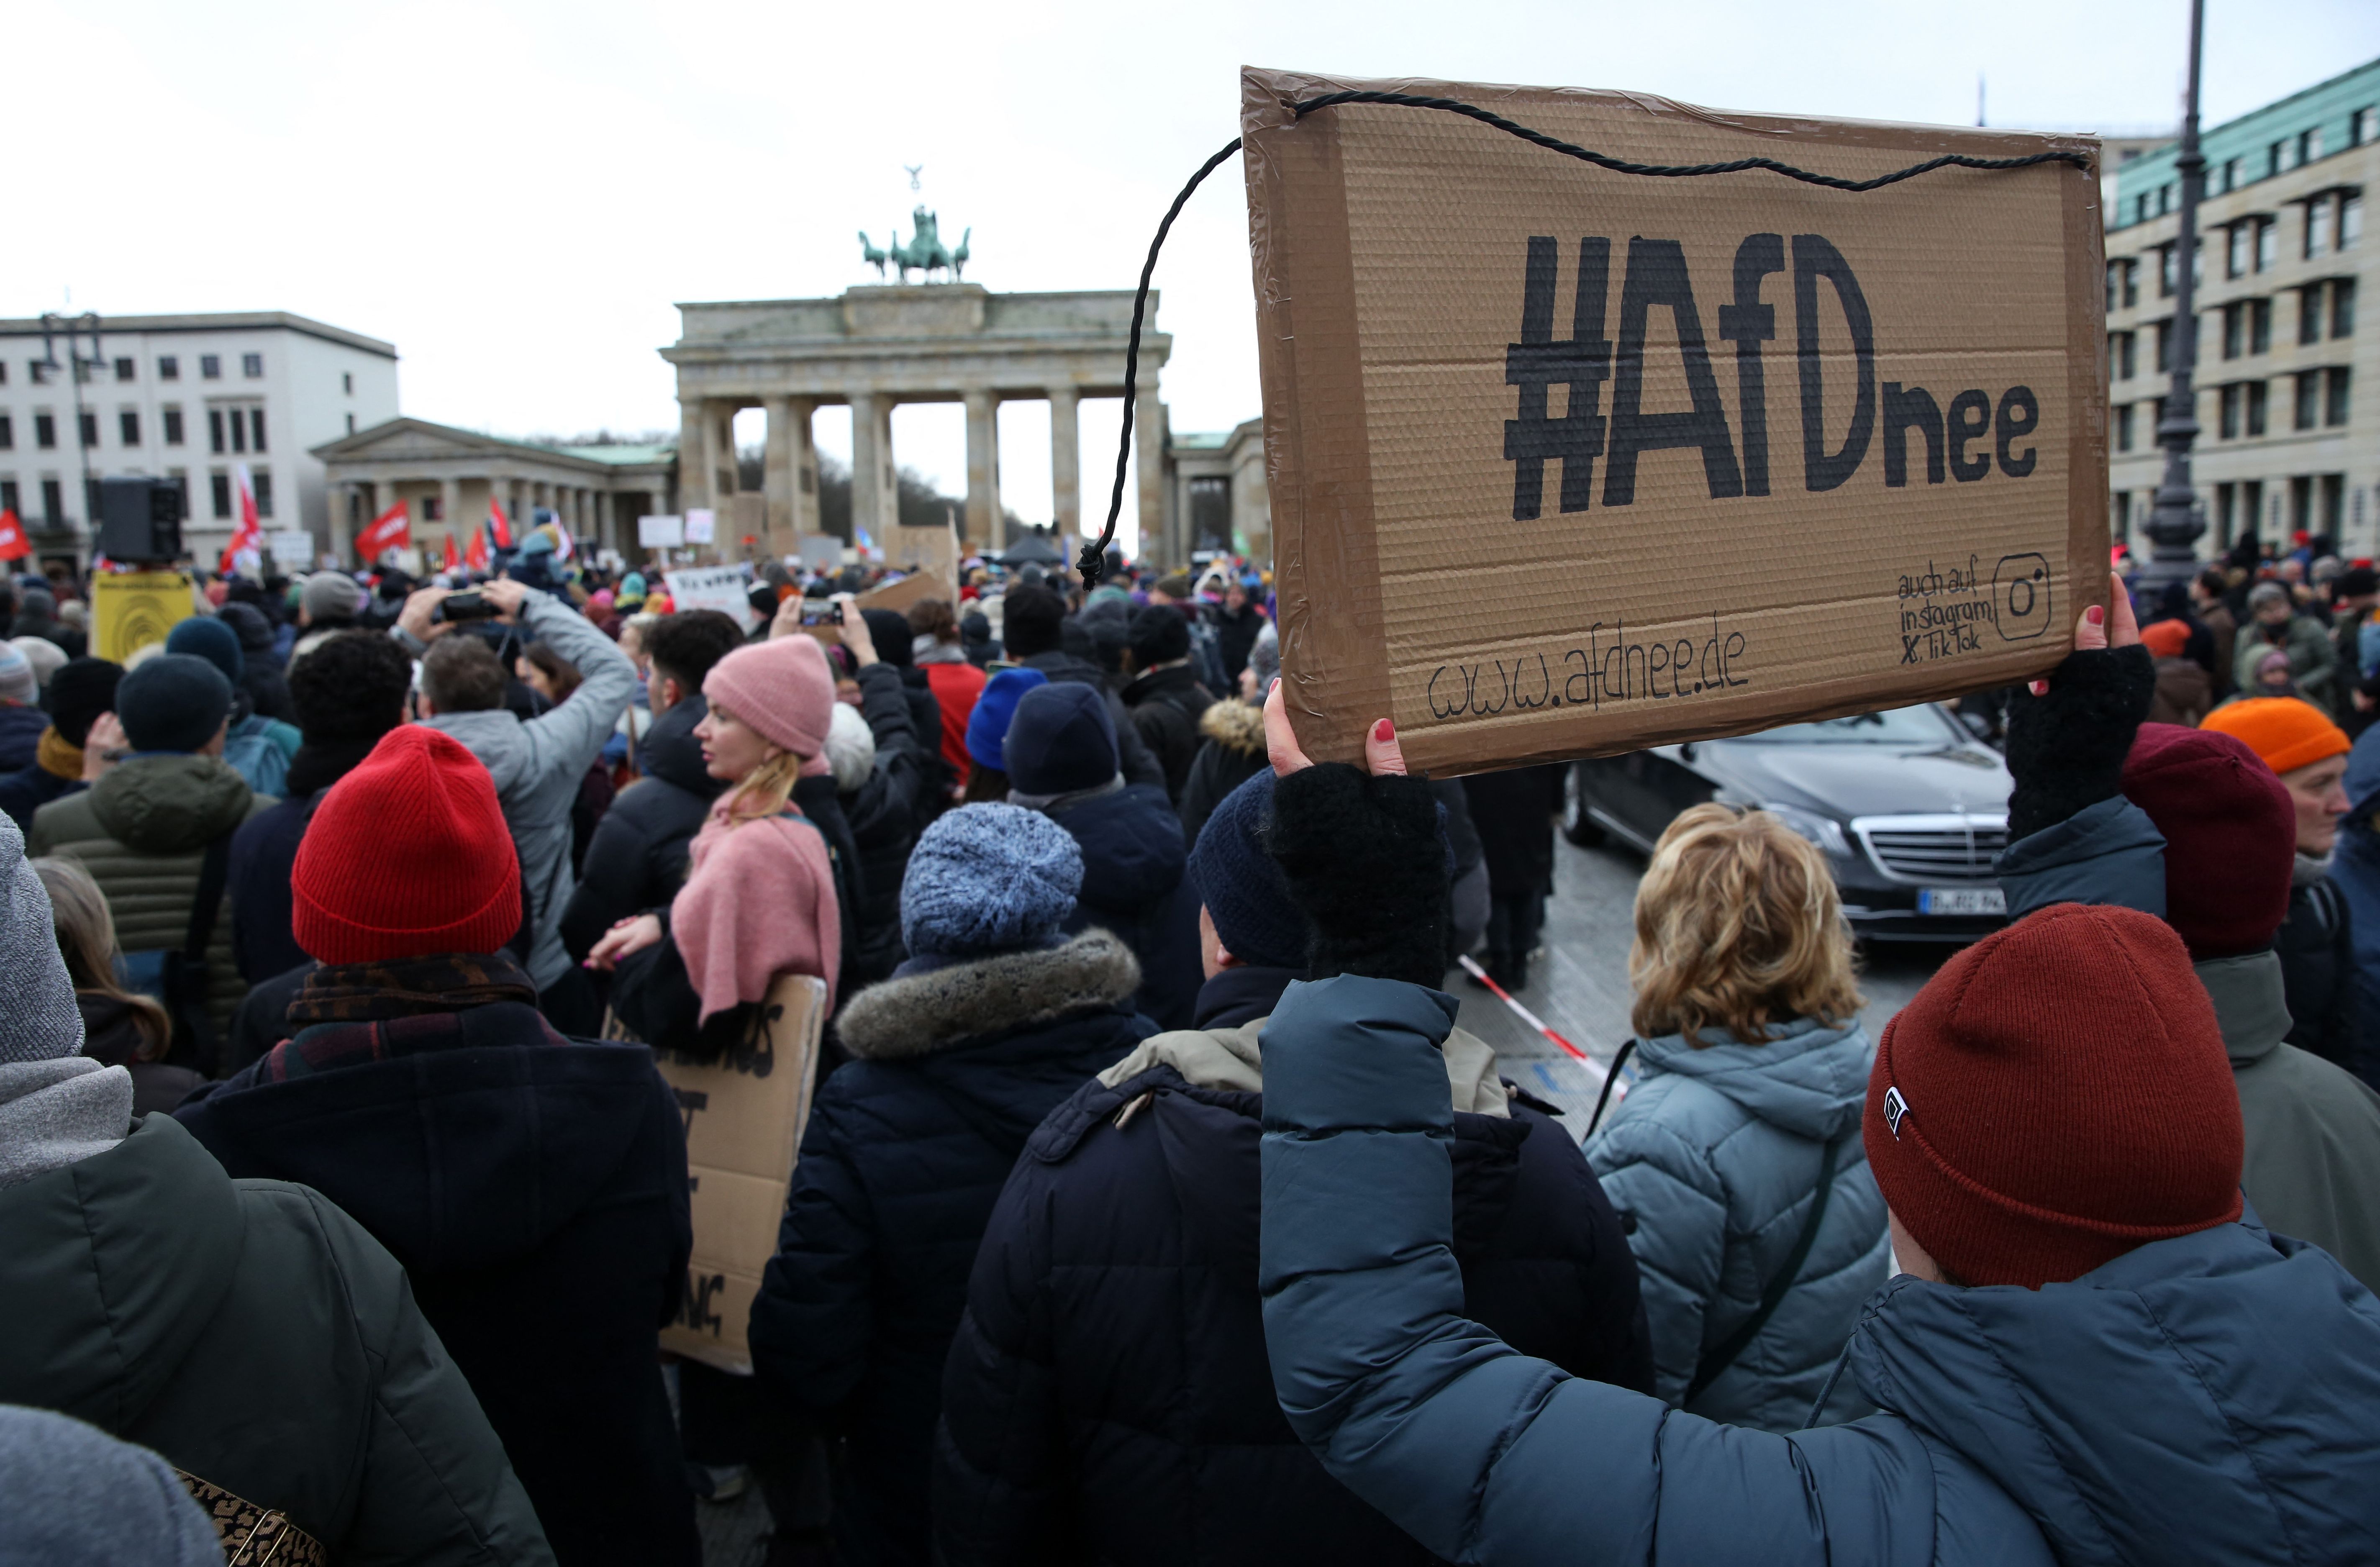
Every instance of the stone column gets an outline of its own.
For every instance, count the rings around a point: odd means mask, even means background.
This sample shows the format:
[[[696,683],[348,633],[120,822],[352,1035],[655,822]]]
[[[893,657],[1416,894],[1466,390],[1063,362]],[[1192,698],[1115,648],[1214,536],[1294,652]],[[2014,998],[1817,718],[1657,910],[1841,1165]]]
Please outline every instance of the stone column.
[[[461,483],[459,478],[448,477],[441,480],[441,507],[443,522],[449,531],[460,533],[462,529],[461,510]]]
[[[706,406],[700,398],[681,399],[681,431],[676,449],[676,486],[680,511],[710,505],[711,483],[709,469],[709,439],[706,432]]]
[[[883,476],[892,460],[890,431],[890,399],[878,393],[855,393],[850,395],[852,417],[852,518],[856,528],[868,529],[873,536],[880,528],[883,507]]]
[[[1175,535],[1165,504],[1164,454],[1167,410],[1154,389],[1156,365],[1144,365],[1135,415],[1135,431],[1141,551],[1171,569],[1188,565],[1188,551]]]
[[[326,504],[327,535],[330,549],[343,564],[350,557],[351,528],[348,510],[356,488],[348,482],[335,482],[327,486]],[[291,570],[293,563],[280,563],[284,571]],[[309,561],[303,564],[310,571],[316,563]]]
[[[799,397],[789,399],[788,447],[792,471],[789,477],[789,531],[794,538],[820,531],[816,448],[814,443],[813,420],[819,404],[816,398]]]
[[[372,515],[375,518],[398,503],[400,480],[393,478],[380,480],[372,485],[374,509]],[[423,520],[417,516],[410,519],[416,524]]]
[[[764,542],[773,553],[793,549],[797,491],[794,401],[790,396],[773,395],[763,400],[767,419],[763,467]]]
[[[1078,407],[1079,395],[1074,387],[1051,389],[1048,394],[1050,408],[1053,519],[1056,531],[1062,535],[1085,531],[1082,526]]]
[[[997,417],[998,399],[991,391],[979,389],[965,393],[967,463],[965,536],[970,544],[1002,549],[1008,541],[1003,535],[998,469]]]

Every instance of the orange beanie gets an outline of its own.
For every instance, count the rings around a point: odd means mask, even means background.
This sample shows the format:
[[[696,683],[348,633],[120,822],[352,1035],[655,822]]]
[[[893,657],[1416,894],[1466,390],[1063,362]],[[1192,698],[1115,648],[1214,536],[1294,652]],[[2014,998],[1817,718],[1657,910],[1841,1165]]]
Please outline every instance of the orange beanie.
[[[2313,705],[2296,698],[2251,698],[2219,707],[2203,722],[2201,728],[2232,735],[2247,745],[2278,775],[2351,751],[2351,742],[2340,728]]]

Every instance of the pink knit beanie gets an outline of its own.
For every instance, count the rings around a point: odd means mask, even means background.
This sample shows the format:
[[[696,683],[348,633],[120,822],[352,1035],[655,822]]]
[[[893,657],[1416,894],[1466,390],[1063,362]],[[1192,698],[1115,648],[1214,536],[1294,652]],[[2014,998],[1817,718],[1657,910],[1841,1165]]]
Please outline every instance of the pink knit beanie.
[[[734,650],[710,669],[702,686],[706,698],[720,705],[774,744],[806,759],[821,757],[831,727],[836,686],[819,641],[807,635],[791,635]]]

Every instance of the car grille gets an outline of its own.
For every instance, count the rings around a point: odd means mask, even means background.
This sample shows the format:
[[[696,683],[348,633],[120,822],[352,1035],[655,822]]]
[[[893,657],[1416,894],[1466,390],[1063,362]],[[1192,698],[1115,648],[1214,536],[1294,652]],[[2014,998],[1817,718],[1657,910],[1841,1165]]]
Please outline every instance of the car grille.
[[[1923,884],[1993,880],[1993,860],[2007,844],[2005,816],[1944,814],[1860,818],[1853,820],[1852,829],[1879,869],[1893,880]]]

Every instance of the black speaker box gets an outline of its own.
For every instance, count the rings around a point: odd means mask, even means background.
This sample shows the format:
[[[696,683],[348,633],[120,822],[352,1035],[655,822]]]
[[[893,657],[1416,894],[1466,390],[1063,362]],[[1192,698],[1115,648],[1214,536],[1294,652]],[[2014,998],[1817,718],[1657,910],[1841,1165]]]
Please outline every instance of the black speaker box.
[[[98,550],[113,562],[177,561],[184,553],[182,540],[183,499],[179,486],[171,480],[154,478],[114,478],[102,480]]]

